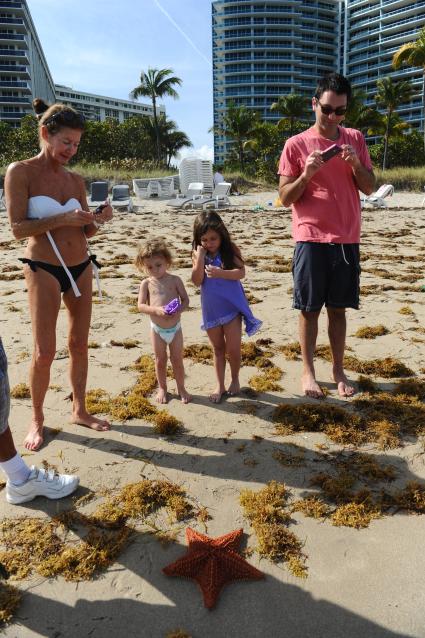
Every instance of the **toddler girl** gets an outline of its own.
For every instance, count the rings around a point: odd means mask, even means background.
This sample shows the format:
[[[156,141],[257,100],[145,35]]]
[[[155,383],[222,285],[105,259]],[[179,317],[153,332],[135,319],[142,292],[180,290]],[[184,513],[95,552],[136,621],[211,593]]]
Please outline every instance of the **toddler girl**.
[[[210,396],[212,402],[218,403],[226,391],[224,383],[225,375],[226,355],[228,355],[232,379],[227,391],[230,396],[240,391],[239,375],[241,356],[241,318],[243,318],[247,334],[251,336],[257,332],[263,323],[254,317],[250,309],[240,280],[245,276],[244,263],[239,249],[231,240],[228,231],[219,215],[214,211],[200,213],[195,220],[193,234],[193,248],[192,257],[193,263],[192,280],[195,285],[201,286],[201,302],[203,322],[202,329],[206,330],[214,351],[214,363],[218,386]]]
[[[138,297],[138,307],[139,311],[151,317],[151,336],[155,357],[155,367],[158,384],[157,403],[167,403],[167,346],[169,346],[170,358],[178,392],[183,403],[188,403],[192,397],[187,393],[184,383],[183,348],[183,340],[180,319],[181,313],[189,306],[189,299],[182,280],[177,276],[169,273],[168,269],[172,263],[172,255],[164,240],[160,239],[155,239],[140,246],[135,262],[137,268],[149,276],[141,282]]]

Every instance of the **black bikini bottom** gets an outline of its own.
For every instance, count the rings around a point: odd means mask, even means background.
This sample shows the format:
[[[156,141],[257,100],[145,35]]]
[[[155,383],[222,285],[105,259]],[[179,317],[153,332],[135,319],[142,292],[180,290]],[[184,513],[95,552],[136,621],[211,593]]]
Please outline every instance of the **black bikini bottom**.
[[[59,283],[61,292],[65,293],[72,287],[68,276],[62,266],[53,265],[45,262],[37,261],[25,258],[21,258],[18,260],[25,264],[28,264],[32,271],[36,272],[39,267],[55,277]],[[79,264],[72,266],[68,266],[68,269],[75,281],[92,261],[99,269],[101,266],[96,260],[96,255],[91,255],[87,260]]]

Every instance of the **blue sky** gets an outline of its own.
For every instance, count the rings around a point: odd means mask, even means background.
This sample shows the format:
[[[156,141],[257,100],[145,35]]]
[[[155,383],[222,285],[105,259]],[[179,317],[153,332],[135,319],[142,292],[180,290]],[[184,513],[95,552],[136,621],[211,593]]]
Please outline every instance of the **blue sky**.
[[[212,125],[211,0],[27,0],[28,5],[54,81],[80,90],[127,99],[130,91],[139,84],[141,70],[149,67],[172,68],[175,74],[184,81],[179,90],[180,100],[165,98],[164,102],[168,116],[177,122],[178,127],[188,134],[196,150],[202,149],[201,154],[205,156],[212,153],[213,138],[208,130]]]

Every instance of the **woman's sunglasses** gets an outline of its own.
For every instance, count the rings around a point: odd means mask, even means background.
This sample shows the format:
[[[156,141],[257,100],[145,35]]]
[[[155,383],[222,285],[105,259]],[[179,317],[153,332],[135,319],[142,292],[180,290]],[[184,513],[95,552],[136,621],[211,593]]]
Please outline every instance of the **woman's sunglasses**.
[[[316,98],[316,102],[320,105],[322,113],[326,115],[330,115],[334,112],[336,116],[344,116],[347,110],[347,106],[343,106],[335,108],[335,109],[332,107],[328,105],[322,105],[318,99],[319,98]]]
[[[45,125],[55,122],[61,124],[72,123],[82,125],[85,123],[85,118],[83,114],[70,111],[66,111],[62,110],[55,113],[47,118],[43,123]]]

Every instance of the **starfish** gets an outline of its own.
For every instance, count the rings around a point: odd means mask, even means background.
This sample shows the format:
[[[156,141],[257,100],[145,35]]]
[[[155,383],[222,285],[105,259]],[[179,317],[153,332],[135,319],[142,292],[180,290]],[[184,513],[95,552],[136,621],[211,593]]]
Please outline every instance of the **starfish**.
[[[186,537],[188,544],[188,549],[186,554],[173,563],[162,569],[167,576],[177,576],[194,579],[199,585],[203,594],[204,606],[210,609],[215,606],[222,588],[228,583],[235,580],[260,579],[264,578],[264,574],[245,561],[237,551],[241,541],[243,530],[239,529],[222,536],[213,538],[195,531],[191,528],[186,528]]]

